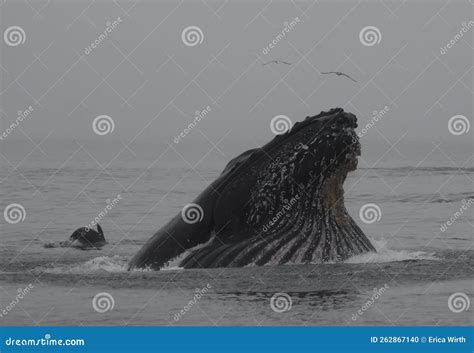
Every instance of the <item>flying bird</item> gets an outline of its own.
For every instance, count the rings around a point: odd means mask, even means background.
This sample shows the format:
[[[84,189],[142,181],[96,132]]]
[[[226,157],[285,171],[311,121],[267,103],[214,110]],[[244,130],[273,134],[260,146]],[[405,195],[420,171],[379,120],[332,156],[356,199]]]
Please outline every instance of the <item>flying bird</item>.
[[[344,76],[355,82],[357,82],[357,81],[353,79],[353,78],[346,74],[342,72],[331,71],[329,72],[321,72],[321,74],[334,74],[338,76]]]
[[[293,64],[285,61],[279,60],[273,60],[265,63],[262,63],[263,67],[264,66],[268,64],[274,63],[275,64],[282,64],[291,65]]]

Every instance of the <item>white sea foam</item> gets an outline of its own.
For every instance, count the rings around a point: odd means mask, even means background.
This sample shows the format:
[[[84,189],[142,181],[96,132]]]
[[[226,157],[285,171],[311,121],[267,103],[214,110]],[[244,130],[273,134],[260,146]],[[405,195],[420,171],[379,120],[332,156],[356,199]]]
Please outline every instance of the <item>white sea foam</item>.
[[[129,258],[124,256],[116,255],[112,256],[102,256],[94,258],[83,263],[71,265],[65,265],[53,267],[46,267],[36,268],[36,271],[57,274],[87,274],[100,272],[119,273],[128,271],[128,264]],[[177,266],[181,261],[189,252],[186,252],[169,262],[166,266],[161,269],[162,271],[177,270],[182,270],[182,268]],[[149,268],[145,268],[135,269],[137,268],[130,270],[133,272],[144,272],[153,271]]]
[[[204,243],[199,244],[196,246],[192,248],[187,250],[176,257],[172,259],[166,264],[164,266],[161,270],[165,271],[174,270],[182,270],[183,268],[178,266],[189,254],[210,244],[214,241],[215,237],[215,233],[213,233],[208,241]]]
[[[109,257],[105,256],[97,257],[80,264],[57,266],[57,267],[41,269],[44,272],[49,273],[62,274],[66,273],[73,274],[84,274],[103,271],[108,272],[123,272],[127,271],[128,257],[117,255]]]
[[[392,250],[387,248],[387,243],[385,239],[376,240],[374,239],[370,239],[371,243],[373,244],[376,249],[377,253],[368,253],[352,257],[345,261],[345,263],[378,263],[395,262],[411,260],[442,260],[438,257],[436,257],[434,253],[430,253],[421,251],[399,250]]]
[[[175,258],[171,260],[162,268],[161,269],[162,271],[181,270],[185,269],[183,267],[179,267],[180,262],[190,253],[187,251],[183,253]]]

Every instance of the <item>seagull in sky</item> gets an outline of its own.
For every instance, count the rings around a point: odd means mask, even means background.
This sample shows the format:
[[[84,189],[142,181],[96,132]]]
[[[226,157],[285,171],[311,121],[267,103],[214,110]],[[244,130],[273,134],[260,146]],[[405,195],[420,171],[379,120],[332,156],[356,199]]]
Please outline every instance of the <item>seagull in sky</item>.
[[[279,60],[273,60],[268,62],[262,63],[263,66],[273,63],[274,64],[282,64],[291,65],[293,64],[285,61]]]
[[[335,71],[332,71],[328,72],[321,72],[321,74],[334,74],[338,76],[344,76],[355,82],[357,82],[357,81],[353,79],[353,78],[346,74],[342,72]]]

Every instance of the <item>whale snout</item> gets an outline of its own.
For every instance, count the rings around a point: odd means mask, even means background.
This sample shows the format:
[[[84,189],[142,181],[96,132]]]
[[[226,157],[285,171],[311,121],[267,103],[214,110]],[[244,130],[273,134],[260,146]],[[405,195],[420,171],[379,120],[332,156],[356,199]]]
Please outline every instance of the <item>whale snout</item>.
[[[357,120],[356,116],[353,113],[345,112],[344,113],[340,115],[344,117],[342,118],[345,120],[347,125],[354,129],[358,127]]]

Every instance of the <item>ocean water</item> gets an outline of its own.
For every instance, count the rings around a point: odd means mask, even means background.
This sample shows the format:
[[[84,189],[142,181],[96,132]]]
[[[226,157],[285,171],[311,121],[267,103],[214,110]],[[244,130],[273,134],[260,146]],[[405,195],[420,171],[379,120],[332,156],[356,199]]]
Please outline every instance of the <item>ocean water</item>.
[[[391,150],[377,148],[377,142],[364,142],[359,169],[350,174],[345,184],[345,202],[350,213],[376,246],[378,252],[352,258],[344,263],[182,270],[172,263],[161,271],[126,271],[127,262],[155,231],[218,176],[228,160],[252,145],[236,145],[208,153],[195,151],[185,145],[168,146],[164,143],[136,143],[127,148],[119,140],[105,146],[95,141],[46,141],[37,148],[25,141],[3,142],[0,174],[2,209],[15,202],[25,208],[25,220],[15,224],[1,222],[0,265],[0,325],[401,325],[469,325],[473,323],[472,309],[455,313],[448,304],[451,294],[463,293],[472,299],[474,274],[473,225],[473,208],[467,209],[444,229],[443,225],[462,207],[463,201],[474,197],[473,185],[474,173],[472,145],[440,144],[412,142]],[[120,199],[101,221],[108,244],[100,250],[86,251],[68,248],[45,248],[45,244],[66,240],[75,229],[91,221],[119,195]],[[364,223],[358,214],[365,204],[376,204],[380,210],[379,219],[372,223]]]

